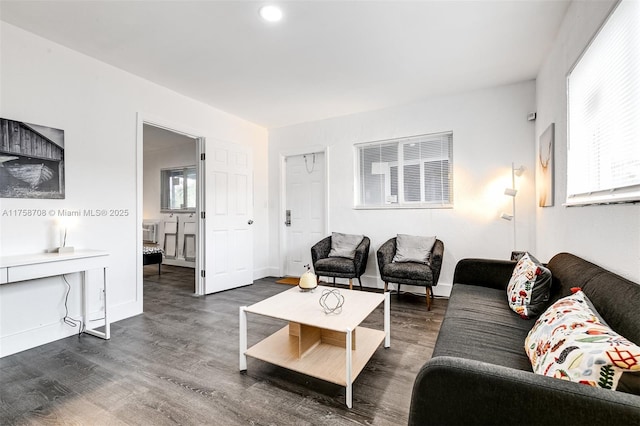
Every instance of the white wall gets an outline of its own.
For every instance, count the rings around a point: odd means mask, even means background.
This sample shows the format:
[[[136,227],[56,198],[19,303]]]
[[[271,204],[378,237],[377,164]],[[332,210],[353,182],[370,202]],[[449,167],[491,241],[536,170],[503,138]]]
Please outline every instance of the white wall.
[[[329,232],[363,233],[371,238],[372,247],[363,285],[381,287],[374,251],[388,239],[399,233],[419,235],[436,235],[445,243],[445,255],[439,286],[434,289],[436,294],[449,294],[455,263],[464,257],[487,257],[508,259],[513,245],[512,223],[499,219],[500,211],[511,211],[511,200],[503,194],[504,189],[511,186],[511,162],[526,166],[526,172],[520,180],[517,201],[518,249],[533,249],[535,245],[535,206],[533,180],[534,152],[534,123],[527,121],[527,113],[535,110],[535,83],[531,81],[495,88],[429,99],[419,103],[270,130],[269,138],[270,260],[273,275],[279,275],[282,260],[279,256],[280,207],[279,180],[280,156],[285,153],[328,146]],[[449,209],[354,210],[354,143],[453,130],[454,200],[455,208]]]
[[[566,199],[567,135],[566,75],[607,16],[616,0],[594,2],[572,2],[562,24],[555,42],[537,77],[537,102],[536,141],[552,121],[556,123],[555,146],[555,202],[553,207],[536,208],[537,229],[536,234],[536,250],[541,260],[546,261],[555,254],[562,251],[568,251],[640,283],[640,205],[605,205],[567,208],[562,206]]]
[[[111,252],[110,285],[110,315],[114,321],[140,313],[142,309],[140,282],[137,275],[136,235],[142,230],[136,220],[137,208],[136,148],[137,114],[161,119],[195,131],[212,143],[216,140],[241,144],[253,148],[255,185],[254,264],[258,275],[267,270],[268,256],[260,242],[267,241],[267,163],[267,131],[263,128],[215,109],[145,80],[0,21],[1,40],[0,116],[58,128],[65,130],[66,200],[2,199],[0,209],[125,209],[130,213],[125,217],[79,217],[68,238],[68,244],[76,247],[104,249]],[[0,286],[0,356],[12,353],[73,334],[75,330],[62,325],[64,285],[60,278]],[[2,255],[42,252],[59,244],[53,217],[33,218],[0,216],[0,251]],[[78,315],[79,305],[72,294],[71,315]]]

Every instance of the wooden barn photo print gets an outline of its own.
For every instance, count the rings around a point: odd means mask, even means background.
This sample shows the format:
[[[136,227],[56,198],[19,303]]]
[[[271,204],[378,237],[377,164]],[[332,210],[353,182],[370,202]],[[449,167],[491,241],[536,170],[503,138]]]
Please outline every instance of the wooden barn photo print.
[[[20,198],[65,199],[64,164],[64,134],[63,130],[8,119],[0,118],[0,198]]]

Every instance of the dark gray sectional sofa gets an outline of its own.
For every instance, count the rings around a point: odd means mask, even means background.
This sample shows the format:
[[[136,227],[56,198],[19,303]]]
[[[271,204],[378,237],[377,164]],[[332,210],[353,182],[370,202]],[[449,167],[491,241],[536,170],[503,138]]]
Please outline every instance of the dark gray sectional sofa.
[[[516,262],[481,259],[464,259],[457,263],[454,275],[454,284],[445,316],[431,359],[421,368],[414,383],[409,420],[409,425],[461,425],[465,424],[488,425],[640,425],[640,396],[570,382],[534,374],[524,348],[524,341],[535,320],[524,320],[509,309],[505,291]],[[625,279],[594,264],[568,253],[560,253],[553,257],[547,266],[554,276],[550,303],[571,293],[571,287],[581,287],[596,309],[611,328],[636,344],[640,345],[640,285]]]

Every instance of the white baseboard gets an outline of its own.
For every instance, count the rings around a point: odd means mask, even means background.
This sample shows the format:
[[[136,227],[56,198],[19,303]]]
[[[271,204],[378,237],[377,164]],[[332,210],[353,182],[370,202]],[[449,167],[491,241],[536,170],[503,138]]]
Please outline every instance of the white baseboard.
[[[77,334],[78,330],[65,325],[61,320],[52,323],[46,324],[38,327],[21,331],[11,335],[4,336],[0,338],[0,357],[4,357],[45,344]]]
[[[130,300],[119,304],[118,305],[110,306],[108,314],[109,314],[110,323],[112,323],[128,318],[138,315],[143,313],[143,308],[142,303],[138,303],[134,300]]]
[[[266,267],[259,270],[259,271],[263,271],[264,275],[260,277],[260,278],[269,277],[280,277],[280,271],[278,267],[272,267],[274,266],[270,267]],[[254,273],[254,278],[255,276],[255,271]],[[260,279],[259,278],[255,278],[258,279]]]
[[[449,298],[452,288],[452,284],[450,283],[438,283],[437,287],[433,287],[433,290],[434,296],[445,297]]]
[[[54,322],[46,324],[33,328],[20,331],[14,334],[0,337],[0,358],[30,349],[68,337],[78,333],[78,329],[65,325],[61,319]],[[141,305],[132,300],[120,304],[115,306],[110,306],[108,312],[110,324],[112,324],[117,321],[131,317],[142,313]],[[95,313],[89,313],[88,318],[99,316]],[[89,338],[98,338],[91,336],[82,336]]]
[[[253,274],[253,279],[256,280],[267,277],[272,276],[277,276],[277,268],[265,267],[263,268],[254,269]],[[275,273],[274,271],[275,268]]]

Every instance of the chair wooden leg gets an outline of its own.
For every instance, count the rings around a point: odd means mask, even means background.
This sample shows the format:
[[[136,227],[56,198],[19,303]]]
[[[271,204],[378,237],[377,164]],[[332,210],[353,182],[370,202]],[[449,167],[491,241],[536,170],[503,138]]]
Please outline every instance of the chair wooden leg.
[[[428,311],[432,310],[431,309],[431,296],[432,292],[431,287],[427,286],[426,289],[426,298]]]
[[[353,285],[351,277],[349,280],[349,289],[351,290],[353,289]]]
[[[362,286],[361,279],[360,277],[357,277],[359,284],[360,290],[362,290]]]
[[[386,293],[388,290],[388,282],[385,282],[384,285],[384,292]]]
[[[336,283],[336,279],[337,278],[333,277],[333,287],[335,287]]]

